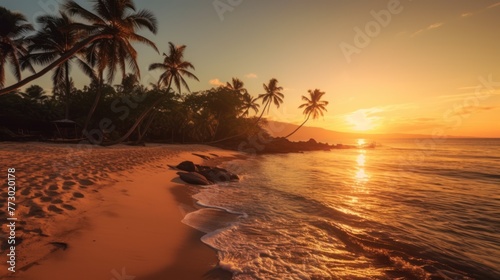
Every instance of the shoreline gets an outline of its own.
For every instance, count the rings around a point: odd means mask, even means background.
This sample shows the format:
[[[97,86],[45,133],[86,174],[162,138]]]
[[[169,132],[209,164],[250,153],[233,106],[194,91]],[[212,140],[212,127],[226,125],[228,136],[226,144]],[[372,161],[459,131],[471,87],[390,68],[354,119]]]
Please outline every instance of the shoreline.
[[[239,153],[201,145],[156,145],[151,147],[136,147],[122,146],[114,148],[95,148],[92,153],[102,154],[102,161],[124,160],[125,164],[115,162],[118,171],[100,174],[94,170],[90,170],[94,177],[76,172],[78,167],[72,168],[69,173],[79,177],[82,183],[86,179],[94,183],[80,190],[82,203],[75,205],[76,210],[53,214],[49,209],[54,209],[54,198],[45,206],[35,194],[31,199],[32,204],[40,208],[45,217],[29,216],[31,208],[19,210],[27,225],[19,233],[24,240],[18,247],[19,258],[15,273],[8,273],[6,265],[1,266],[0,279],[108,279],[122,275],[135,276],[139,279],[153,280],[173,277],[177,279],[231,279],[231,274],[217,267],[218,263],[217,252],[202,242],[201,237],[205,234],[181,222],[188,209],[185,205],[190,205],[195,211],[195,201],[188,192],[188,188],[177,179],[176,171],[168,168],[167,164],[175,165],[184,160],[190,160],[198,164],[208,163],[192,153],[214,153],[221,156],[214,161],[223,161]],[[68,149],[57,145],[30,143],[28,147],[10,143],[0,148],[11,153],[6,157],[26,158],[21,161],[25,171],[18,175],[27,177],[24,183],[36,180],[37,175],[54,182],[59,186],[66,186],[62,179],[69,179],[65,174],[59,174],[60,178],[37,173],[48,173],[44,168],[32,169],[30,158],[36,150]],[[41,186],[43,195],[52,193],[56,199],[72,202],[76,199],[70,195],[75,190],[55,188],[53,184],[49,186]],[[143,152],[155,154],[155,158],[144,164],[130,164],[129,157],[134,153],[140,157]],[[85,166],[98,161],[90,155],[84,154],[87,158],[82,160]],[[33,234],[26,227],[37,227],[38,236]],[[43,153],[35,162],[44,161]],[[0,158],[2,165],[6,164],[5,157]],[[18,197],[24,196],[20,187]],[[23,202],[27,203],[31,200],[26,198]]]

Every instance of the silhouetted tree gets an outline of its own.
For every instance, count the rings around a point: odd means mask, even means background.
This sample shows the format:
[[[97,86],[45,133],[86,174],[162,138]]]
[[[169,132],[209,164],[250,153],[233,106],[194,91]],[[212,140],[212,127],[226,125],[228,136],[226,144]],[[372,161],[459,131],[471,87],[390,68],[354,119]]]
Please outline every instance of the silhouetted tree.
[[[330,103],[321,99],[325,93],[317,89],[313,90],[315,91],[309,90],[308,91],[310,98],[306,96],[302,96],[302,100],[306,102],[298,107],[300,108],[304,108],[303,114],[307,116],[304,122],[291,133],[284,137],[287,138],[292,135],[302,127],[309,119],[312,114],[313,120],[317,118],[324,115],[324,111],[327,111],[326,106]]]

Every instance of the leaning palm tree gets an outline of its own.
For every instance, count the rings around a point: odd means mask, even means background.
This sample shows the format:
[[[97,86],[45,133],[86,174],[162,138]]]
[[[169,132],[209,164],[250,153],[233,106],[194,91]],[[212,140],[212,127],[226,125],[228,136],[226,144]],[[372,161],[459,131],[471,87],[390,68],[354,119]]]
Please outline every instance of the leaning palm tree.
[[[265,111],[269,111],[271,103],[274,103],[278,108],[283,101],[284,95],[280,92],[284,89],[278,85],[278,79],[272,78],[267,85],[263,83],[263,87],[266,93],[259,95],[254,101],[262,99],[262,104],[264,104],[264,107],[260,115],[255,122],[253,126],[257,126],[259,122],[262,118]],[[206,142],[207,144],[216,143],[224,141],[245,135],[248,131],[250,127],[243,132],[236,135],[216,140],[217,141]]]
[[[146,118],[158,106],[170,96],[169,93],[173,83],[180,94],[183,86],[190,92],[189,86],[184,78],[184,76],[200,81],[190,70],[195,69],[191,62],[184,60],[184,52],[186,45],[176,46],[171,42],[169,42],[169,54],[162,54],[165,56],[163,63],[152,63],[149,68],[150,71],[159,69],[164,71],[160,76],[158,82],[158,88],[164,86],[166,87],[165,94],[152,103],[139,117],[134,124],[124,136],[117,140],[106,144],[107,145],[111,145],[125,141],[137,128]],[[152,121],[151,117],[146,127],[142,132],[138,141],[139,142],[146,133]]]
[[[248,116],[250,111],[251,110],[255,111],[256,115],[258,113],[260,105],[257,102],[257,98],[253,98],[250,94],[246,93],[242,96],[242,105],[240,109],[243,111],[241,115],[242,117],[244,116]]]
[[[273,78],[272,78],[267,85],[263,83],[264,90],[267,91],[263,94],[258,95],[258,99],[262,99],[262,103],[264,107],[261,114],[257,120],[257,124],[263,116],[263,115],[265,111],[269,112],[270,107],[271,103],[273,103],[279,108],[281,103],[283,103],[284,94],[280,92],[284,89],[276,84],[278,84],[278,83],[277,79]]]
[[[25,58],[30,62],[37,65],[45,65],[50,64],[70,50],[78,41],[79,38],[83,35],[82,32],[71,27],[74,23],[66,13],[60,12],[60,16],[50,15],[45,15],[37,18],[37,22],[41,25],[41,29],[34,35],[28,38],[31,43],[29,50],[29,55]],[[91,66],[78,56],[74,56],[55,68],[52,77],[54,88],[64,93],[65,113],[65,119],[69,119],[69,99],[71,90],[70,71],[72,62],[76,62],[80,69],[88,76],[94,79],[96,78],[95,74]]]
[[[8,10],[3,7],[0,7],[0,88],[3,88],[5,83],[5,68],[7,64],[9,64],[16,79],[19,81],[21,80],[21,71],[23,68],[20,59],[27,54],[26,41],[23,35],[33,30],[32,25],[28,23],[25,16],[19,13]],[[31,69],[30,65],[25,65]]]
[[[137,52],[131,44],[132,41],[143,43],[153,48],[158,52],[156,45],[148,39],[136,33],[137,30],[145,28],[156,34],[157,30],[157,21],[154,15],[150,11],[144,10],[137,11],[132,0],[93,0],[93,8],[96,13],[92,13],[71,0],[64,5],[65,10],[71,15],[77,15],[89,22],[92,27],[83,27],[92,34],[106,34],[112,36],[109,38],[105,38],[93,41],[88,48],[87,54],[87,58],[91,64],[97,68],[99,85],[102,85],[104,79],[103,74],[107,69],[107,79],[111,84],[117,71],[121,71],[122,76],[125,77],[127,66],[131,68],[132,74],[136,75],[140,78],[140,70],[137,61]],[[89,112],[83,128],[84,132],[87,128],[91,118],[99,102],[102,92],[98,90],[94,103]]]
[[[321,100],[322,96],[326,93],[319,90],[320,89],[315,89],[314,91],[308,90],[310,98],[306,96],[302,96],[302,100],[306,102],[298,107],[300,108],[304,108],[303,114],[307,116],[304,122],[291,133],[284,137],[287,138],[292,135],[302,127],[309,119],[312,116],[313,119],[317,119],[320,115],[323,116],[325,111],[327,111],[326,106],[330,103],[327,101]]]
[[[134,73],[140,73],[136,61],[137,53],[130,42],[139,42],[147,44],[157,50],[153,42],[144,37],[137,34],[136,31],[140,29],[145,28],[156,34],[157,28],[157,21],[151,12],[144,10],[136,11],[135,6],[132,0],[91,0],[93,7],[97,14],[95,14],[83,8],[74,1],[69,1],[62,7],[72,16],[77,15],[89,22],[92,25],[76,24],[77,27],[88,32],[86,36],[63,55],[53,62],[34,74],[10,86],[0,89],[0,96],[15,91],[21,87],[39,78],[65,62],[83,49],[91,45],[88,59],[99,65],[98,69],[101,73],[108,68],[108,79],[111,80],[117,70],[117,66],[124,72],[128,63],[133,69]]]

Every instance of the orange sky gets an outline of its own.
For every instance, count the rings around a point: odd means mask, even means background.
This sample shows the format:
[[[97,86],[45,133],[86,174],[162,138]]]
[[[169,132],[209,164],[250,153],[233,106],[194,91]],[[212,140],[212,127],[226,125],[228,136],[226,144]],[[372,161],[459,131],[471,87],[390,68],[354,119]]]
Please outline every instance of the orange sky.
[[[321,0],[310,2],[298,0],[251,1],[212,1],[174,0],[166,2],[152,1],[135,1],[138,7],[152,10],[159,19],[159,33],[155,36],[145,32],[141,33],[156,42],[161,52],[166,51],[167,41],[187,45],[186,58],[195,65],[200,82],[189,82],[192,90],[203,90],[236,77],[242,79],[251,94],[255,96],[263,93],[262,84],[275,77],[284,88],[285,102],[278,110],[272,110],[268,118],[300,124],[304,118],[298,107],[307,90],[316,88],[326,91],[325,99],[330,101],[326,117],[307,124],[338,131],[377,133],[414,133],[431,134],[437,128],[451,135],[486,137],[500,137],[500,70],[500,4],[497,0],[471,1],[466,0],[446,1],[376,0],[343,1]],[[160,73],[147,71],[148,64],[162,60],[161,56],[147,47],[137,46],[144,85],[156,80]],[[49,7],[28,4],[24,1],[6,0],[0,5],[25,13],[31,22]],[[74,78],[78,86],[88,83],[87,79],[75,70]],[[50,89],[50,76],[34,82]],[[217,2],[228,5],[215,7]]]

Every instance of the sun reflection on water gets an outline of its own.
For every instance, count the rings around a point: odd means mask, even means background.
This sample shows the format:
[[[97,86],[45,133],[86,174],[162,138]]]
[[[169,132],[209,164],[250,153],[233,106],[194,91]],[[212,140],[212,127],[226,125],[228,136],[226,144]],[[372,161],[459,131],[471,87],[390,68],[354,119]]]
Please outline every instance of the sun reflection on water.
[[[365,166],[366,158],[364,153],[360,153],[357,157],[357,160],[358,166],[362,167]]]

